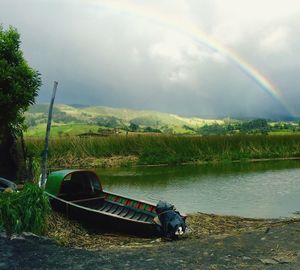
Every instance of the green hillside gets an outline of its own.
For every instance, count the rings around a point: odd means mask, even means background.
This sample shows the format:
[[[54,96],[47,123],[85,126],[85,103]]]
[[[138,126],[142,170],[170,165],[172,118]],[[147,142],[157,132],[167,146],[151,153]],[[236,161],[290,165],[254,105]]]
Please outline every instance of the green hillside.
[[[177,115],[164,113],[153,111],[143,111],[121,108],[113,108],[101,106],[86,107],[80,106],[73,106],[62,104],[54,105],[53,116],[53,135],[63,134],[74,135],[86,132],[95,132],[105,129],[118,129],[121,131],[131,131],[131,128],[136,127],[135,131],[147,131],[153,132],[158,131],[168,133],[187,133],[185,134],[195,133],[191,130],[200,128],[206,124],[224,124],[224,120],[209,120],[197,118],[193,118],[181,117]],[[44,132],[47,119],[49,104],[35,104],[25,114],[27,124],[29,128],[25,135],[29,136],[40,136]],[[193,129],[186,129],[185,126],[191,127]]]
[[[300,125],[298,122],[270,121],[263,119],[257,119],[241,121],[241,120],[226,119],[220,120],[183,117],[173,114],[163,113],[155,111],[136,110],[123,108],[115,108],[100,106],[87,106],[58,104],[54,106],[53,115],[52,136],[72,136],[87,133],[91,133],[101,135],[105,134],[124,133],[132,132],[137,133],[153,133],[176,134],[222,135],[242,133],[247,134],[271,134],[284,135],[288,133],[300,133]],[[28,129],[24,136],[35,137],[44,136],[47,120],[49,104],[38,104],[31,107],[25,114]]]

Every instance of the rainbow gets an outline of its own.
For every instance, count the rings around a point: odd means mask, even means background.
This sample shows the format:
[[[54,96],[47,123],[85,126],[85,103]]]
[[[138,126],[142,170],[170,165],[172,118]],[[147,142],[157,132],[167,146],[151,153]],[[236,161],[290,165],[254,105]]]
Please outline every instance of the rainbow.
[[[260,71],[241,57],[235,52],[221,43],[213,37],[201,30],[192,23],[183,17],[173,16],[164,14],[155,8],[147,7],[147,8],[140,6],[134,4],[128,0],[89,0],[90,3],[96,4],[101,6],[130,14],[133,14],[139,17],[145,18],[172,28],[173,29],[191,38],[209,49],[218,53],[230,61],[234,65],[236,66],[253,81],[264,91],[279,102],[282,106],[291,116],[295,118],[297,117],[286,101],[281,91]],[[86,1],[82,0],[82,1],[86,3]]]

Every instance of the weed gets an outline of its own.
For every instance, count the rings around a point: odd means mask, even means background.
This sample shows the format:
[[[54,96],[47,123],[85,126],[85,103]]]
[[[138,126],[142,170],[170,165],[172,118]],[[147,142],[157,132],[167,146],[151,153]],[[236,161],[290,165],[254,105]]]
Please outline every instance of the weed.
[[[50,212],[50,205],[47,197],[41,189],[37,185],[30,183],[24,185],[23,191],[10,193],[6,192],[0,193],[0,227],[4,228],[8,234],[16,233],[20,233],[24,231],[31,232],[38,234],[42,234],[45,230],[47,217]]]

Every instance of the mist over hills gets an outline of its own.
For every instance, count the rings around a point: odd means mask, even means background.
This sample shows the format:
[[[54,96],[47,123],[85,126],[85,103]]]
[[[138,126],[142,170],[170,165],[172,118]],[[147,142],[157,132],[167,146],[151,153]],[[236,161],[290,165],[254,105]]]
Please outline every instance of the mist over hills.
[[[210,119],[195,117],[187,117],[154,111],[127,109],[129,108],[115,108],[103,106],[88,106],[77,104],[68,105],[64,104],[58,104],[54,106],[52,124],[53,125],[52,132],[57,135],[78,135],[84,133],[100,133],[106,130],[112,130],[117,133],[128,132],[145,132],[173,134],[193,134],[210,135],[244,133],[267,133],[276,131],[285,132],[299,132],[300,126],[296,121],[276,121],[268,119],[233,119],[229,117],[216,119]],[[49,104],[37,104],[32,106],[25,114],[27,126],[29,127],[26,135],[33,136],[42,136],[47,122]]]
[[[164,126],[168,125],[175,126],[189,125],[193,127],[199,127],[208,124],[216,123],[220,124],[224,123],[224,120],[216,119],[207,119],[195,117],[184,117],[174,114],[163,113],[155,111],[138,110],[123,108],[116,108],[101,106],[88,106],[77,104],[68,105],[64,104],[54,105],[53,114],[53,122],[71,123],[69,122],[78,123],[100,124],[107,122],[108,125],[110,121],[112,126],[117,127],[123,127],[132,123],[144,126]],[[30,126],[43,123],[46,121],[48,112],[49,104],[34,104],[26,113],[26,119]]]

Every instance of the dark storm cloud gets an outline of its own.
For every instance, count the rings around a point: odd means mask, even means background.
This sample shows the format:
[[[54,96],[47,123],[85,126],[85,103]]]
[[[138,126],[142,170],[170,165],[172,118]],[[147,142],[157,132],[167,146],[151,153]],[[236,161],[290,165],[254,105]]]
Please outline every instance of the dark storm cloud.
[[[198,44],[188,36],[156,21],[118,8],[117,0],[114,9],[100,5],[96,1],[62,0],[1,0],[0,5],[0,22],[6,27],[10,25],[16,26],[21,34],[23,51],[30,64],[41,72],[44,84],[37,99],[42,102],[49,102],[53,80],[59,80],[59,89],[57,102],[87,104],[150,109],[189,115],[208,116],[273,116],[287,113],[277,100],[273,98],[221,55]],[[300,6],[296,1],[287,1],[286,7],[268,0],[262,4],[258,1],[242,1],[228,0],[225,5],[223,1],[169,1],[152,1],[151,9],[158,9],[160,13],[171,13],[191,20],[198,27],[214,36],[268,76],[281,90],[288,105],[300,114],[297,102],[300,98],[298,69],[300,65],[299,54],[299,18]],[[130,3],[146,8],[148,2],[131,0]]]

